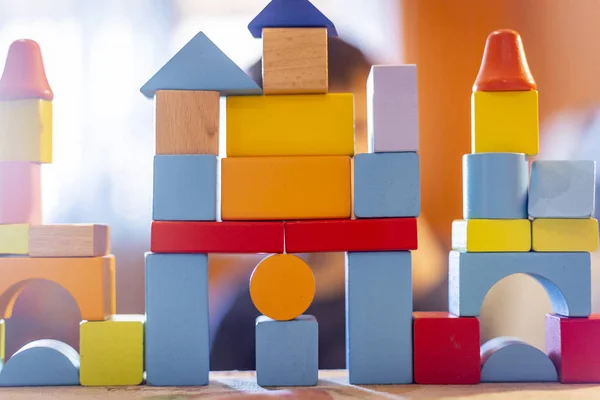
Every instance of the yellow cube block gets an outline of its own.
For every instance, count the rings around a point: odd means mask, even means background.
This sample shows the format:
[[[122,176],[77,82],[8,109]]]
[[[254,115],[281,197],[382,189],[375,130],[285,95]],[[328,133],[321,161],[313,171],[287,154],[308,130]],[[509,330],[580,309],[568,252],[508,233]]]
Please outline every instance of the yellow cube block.
[[[472,131],[472,153],[499,152],[522,153],[532,156],[537,154],[539,149],[538,91],[510,91],[508,92],[473,92],[472,97],[472,121],[471,125]]]
[[[116,386],[139,385],[143,381],[144,363],[144,329],[145,317],[141,315],[114,315],[107,321],[83,321],[80,326],[80,383],[84,386]]]
[[[532,243],[533,251],[544,252],[595,252],[598,248],[599,237],[598,226],[598,221],[592,217],[588,219],[535,219],[532,224]]]
[[[30,228],[29,224],[6,224],[4,225],[0,225],[0,254],[4,254],[27,255],[29,251],[29,234]]]
[[[5,101],[0,102],[0,161],[25,161],[43,163],[52,163],[52,102],[38,99],[27,99],[29,100]]]
[[[453,222],[452,229],[452,250],[471,252],[527,252],[531,250],[531,222],[526,219],[505,220],[499,219],[471,219],[467,220],[457,220]]]

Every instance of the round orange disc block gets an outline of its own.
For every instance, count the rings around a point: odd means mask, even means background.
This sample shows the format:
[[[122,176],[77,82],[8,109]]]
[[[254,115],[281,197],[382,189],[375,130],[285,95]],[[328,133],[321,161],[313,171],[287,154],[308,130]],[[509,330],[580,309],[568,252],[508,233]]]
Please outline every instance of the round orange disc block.
[[[261,261],[254,270],[250,279],[250,293],[253,303],[260,312],[271,319],[283,321],[295,319],[306,311],[312,302],[315,294],[315,280],[311,269],[303,260],[296,256],[288,254],[276,254],[268,257]]]

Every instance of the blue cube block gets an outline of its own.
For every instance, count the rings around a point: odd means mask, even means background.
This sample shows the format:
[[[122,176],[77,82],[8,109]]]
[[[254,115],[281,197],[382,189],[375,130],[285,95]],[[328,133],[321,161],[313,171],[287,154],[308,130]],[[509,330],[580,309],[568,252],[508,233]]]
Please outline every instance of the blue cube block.
[[[534,218],[589,218],[593,216],[595,205],[595,178],[596,172],[595,161],[553,161],[539,160],[532,163],[528,210],[529,215]]]
[[[463,219],[527,219],[527,206],[528,186],[529,180],[527,155],[519,153],[478,153],[463,155]]]
[[[153,220],[182,221],[215,221],[217,217],[217,156],[213,155],[157,155],[154,159],[153,215]]]
[[[309,315],[303,315],[291,321],[276,321],[262,315],[256,319],[256,372],[258,385],[265,387],[274,386],[313,386],[317,384],[318,378],[318,324],[315,318]]]
[[[419,157],[417,153],[410,152],[396,153],[379,153],[359,154],[355,156],[354,165],[354,213],[357,218],[413,217],[420,216],[420,178]]]

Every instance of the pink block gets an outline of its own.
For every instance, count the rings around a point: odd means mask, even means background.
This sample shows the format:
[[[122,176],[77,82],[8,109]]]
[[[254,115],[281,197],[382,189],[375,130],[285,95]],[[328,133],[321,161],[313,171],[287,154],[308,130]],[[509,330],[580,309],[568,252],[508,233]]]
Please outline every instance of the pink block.
[[[41,196],[41,165],[27,162],[0,162],[0,224],[8,224],[27,223],[39,225],[42,221]]]
[[[369,152],[417,152],[419,140],[417,74],[415,65],[387,65],[383,66],[373,66],[367,82],[367,101],[368,123]]]

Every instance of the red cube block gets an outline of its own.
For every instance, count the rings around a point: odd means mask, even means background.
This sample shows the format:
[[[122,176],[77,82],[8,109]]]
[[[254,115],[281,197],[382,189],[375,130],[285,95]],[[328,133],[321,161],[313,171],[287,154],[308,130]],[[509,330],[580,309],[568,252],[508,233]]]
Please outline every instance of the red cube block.
[[[480,382],[480,327],[478,319],[474,317],[458,317],[446,312],[414,312],[413,317],[414,365],[414,381],[419,384],[476,384]]]
[[[552,315],[546,315],[546,352],[555,365],[559,374],[559,380],[563,383],[600,383],[600,313],[586,317],[581,318]]]

